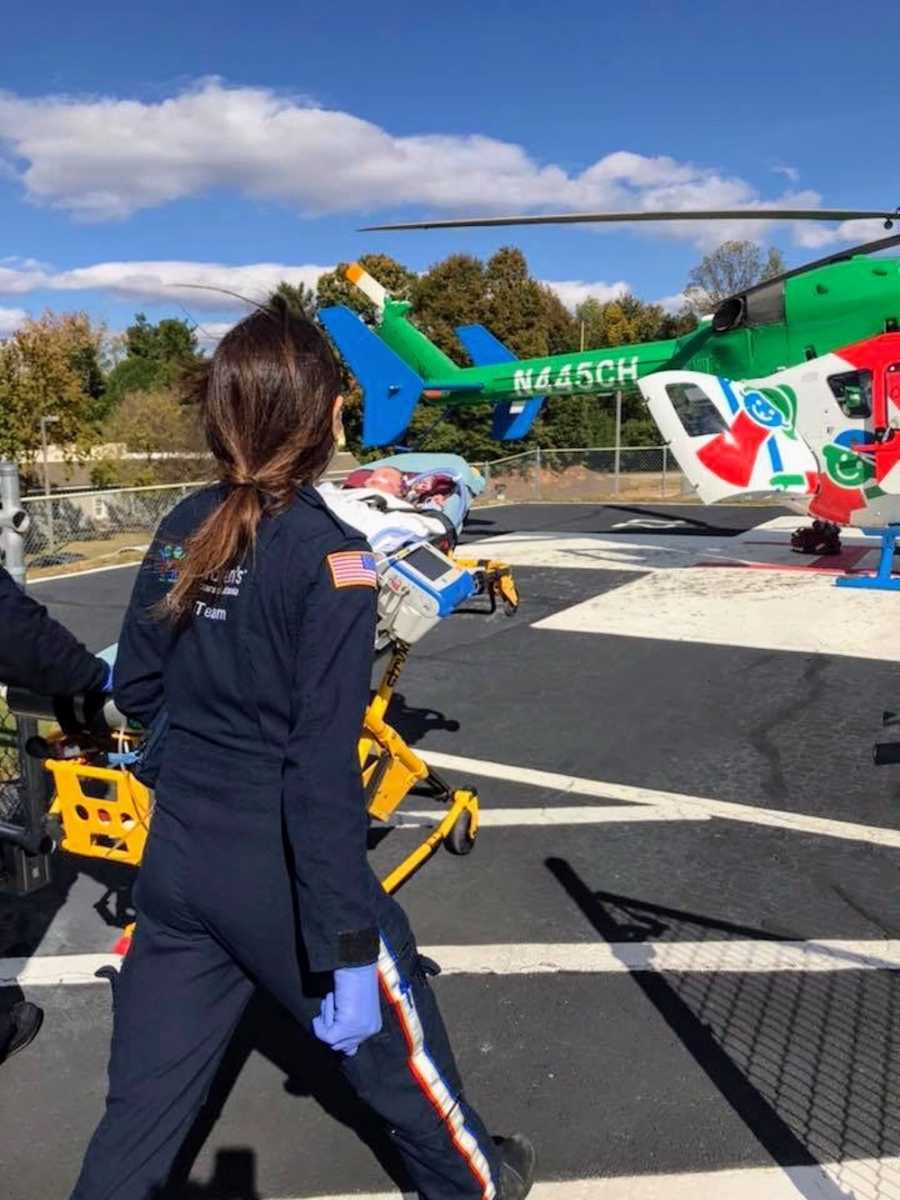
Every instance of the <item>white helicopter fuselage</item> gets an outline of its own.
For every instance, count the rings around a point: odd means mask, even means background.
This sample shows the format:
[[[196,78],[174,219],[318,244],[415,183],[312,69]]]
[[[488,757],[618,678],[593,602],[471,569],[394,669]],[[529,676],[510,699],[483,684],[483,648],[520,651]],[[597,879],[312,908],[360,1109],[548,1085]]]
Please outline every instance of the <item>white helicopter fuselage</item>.
[[[900,523],[900,436],[893,438],[894,428],[900,429],[900,333],[888,333],[779,371],[763,379],[735,381],[696,371],[665,371],[645,377],[639,385],[662,435],[698,496],[707,504],[743,498],[776,497],[800,513],[840,525],[877,529]]]

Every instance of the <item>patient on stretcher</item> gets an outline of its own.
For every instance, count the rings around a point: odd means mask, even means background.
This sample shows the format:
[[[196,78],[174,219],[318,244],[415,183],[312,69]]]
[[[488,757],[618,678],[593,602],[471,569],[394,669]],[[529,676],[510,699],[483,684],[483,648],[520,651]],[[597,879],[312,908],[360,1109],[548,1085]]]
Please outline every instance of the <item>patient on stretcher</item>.
[[[396,456],[352,472],[341,487],[326,482],[317,488],[328,506],[344,521],[364,534],[376,554],[387,554],[420,541],[430,541],[450,550],[455,545],[473,499],[484,487],[484,479],[457,455],[410,454]]]

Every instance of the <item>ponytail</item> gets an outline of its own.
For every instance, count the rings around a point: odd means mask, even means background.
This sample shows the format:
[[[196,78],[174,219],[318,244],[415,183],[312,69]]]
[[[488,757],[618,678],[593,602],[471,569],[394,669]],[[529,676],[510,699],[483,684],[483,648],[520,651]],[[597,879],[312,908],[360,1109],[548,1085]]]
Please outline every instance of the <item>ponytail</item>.
[[[177,624],[188,622],[205,581],[213,582],[253,553],[262,516],[283,511],[291,502],[298,486],[315,481],[326,468],[334,449],[333,407],[340,390],[340,375],[330,347],[317,327],[306,318],[292,313],[278,301],[246,318],[226,334],[209,363],[204,363],[192,386],[202,412],[207,442],[218,464],[220,479],[228,489],[224,499],[187,540],[177,580],[162,604],[163,614]]]

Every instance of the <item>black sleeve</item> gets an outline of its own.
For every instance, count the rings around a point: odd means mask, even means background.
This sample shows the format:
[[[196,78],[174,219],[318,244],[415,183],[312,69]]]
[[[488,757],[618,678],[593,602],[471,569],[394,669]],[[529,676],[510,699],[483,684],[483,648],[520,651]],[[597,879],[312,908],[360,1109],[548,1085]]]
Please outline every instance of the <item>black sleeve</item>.
[[[313,971],[372,963],[378,958],[379,938],[374,911],[378,885],[367,861],[367,804],[361,780],[358,745],[369,694],[375,630],[375,581],[370,549],[365,542],[355,539],[339,548],[344,552],[342,567],[352,569],[356,558],[363,583],[354,584],[333,573],[334,554],[323,556],[305,601],[296,651],[294,717],[286,754],[283,785],[285,821],[300,893],[300,926]]]
[[[164,704],[163,664],[176,633],[172,624],[159,614],[158,607],[172,585],[174,578],[171,568],[171,560],[161,552],[165,538],[160,529],[139,569],[119,639],[114,677],[114,698],[117,708],[130,719],[148,728]]]
[[[0,567],[0,683],[25,688],[45,696],[66,696],[103,688],[107,672],[106,664],[89,651],[66,628],[50,617],[45,608],[21,590],[7,571]]]

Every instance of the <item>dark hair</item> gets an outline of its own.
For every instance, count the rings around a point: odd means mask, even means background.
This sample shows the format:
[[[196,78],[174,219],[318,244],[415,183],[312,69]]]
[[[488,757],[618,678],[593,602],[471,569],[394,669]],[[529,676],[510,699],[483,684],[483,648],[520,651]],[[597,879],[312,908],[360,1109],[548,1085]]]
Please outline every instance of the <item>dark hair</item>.
[[[281,511],[290,504],[298,486],[320,478],[334,451],[333,407],[341,386],[339,369],[325,336],[313,322],[275,300],[238,323],[223,337],[210,361],[203,364],[188,386],[201,413],[208,446],[218,464],[221,481],[228,487],[226,497],[187,541],[177,580],[164,602],[164,613],[178,623],[188,619],[203,582],[240,564],[253,548],[262,515]]]

